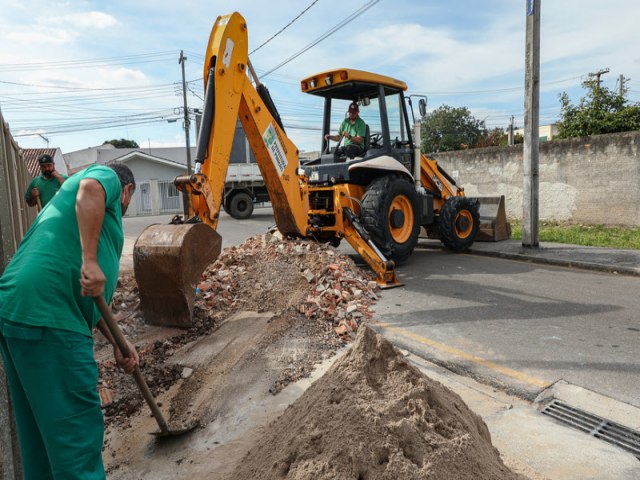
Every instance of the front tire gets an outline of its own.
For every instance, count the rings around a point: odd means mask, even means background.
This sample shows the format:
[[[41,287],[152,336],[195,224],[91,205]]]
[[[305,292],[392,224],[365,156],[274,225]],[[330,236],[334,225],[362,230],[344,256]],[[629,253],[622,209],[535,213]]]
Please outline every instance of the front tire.
[[[420,198],[412,183],[405,178],[394,175],[386,175],[375,180],[369,185],[362,199],[361,222],[370,235],[373,241],[387,258],[394,261],[397,266],[403,263],[409,258],[417,243],[420,231],[420,223],[422,215]]]
[[[439,235],[442,243],[448,248],[458,252],[468,250],[474,242],[479,226],[479,205],[477,200],[473,200],[467,197],[450,197],[444,203],[440,212],[438,226]]]

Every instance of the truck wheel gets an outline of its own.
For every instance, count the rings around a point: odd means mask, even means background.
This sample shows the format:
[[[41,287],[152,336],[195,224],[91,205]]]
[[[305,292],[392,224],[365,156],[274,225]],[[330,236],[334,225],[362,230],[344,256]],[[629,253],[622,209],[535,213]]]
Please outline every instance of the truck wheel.
[[[371,236],[373,241],[387,258],[394,261],[397,266],[406,261],[413,251],[418,241],[420,230],[420,220],[422,216],[420,198],[414,187],[406,178],[393,175],[386,175],[375,180],[370,184],[363,195],[362,202],[361,222]]]
[[[252,196],[245,192],[239,192],[234,195],[231,199],[229,203],[229,213],[233,218],[240,219],[246,219],[250,217],[253,211],[254,206]]]
[[[439,216],[438,229],[441,241],[447,248],[456,251],[463,251],[469,249],[473,243],[479,227],[479,206],[477,200],[473,200],[467,197],[450,197],[443,205]]]

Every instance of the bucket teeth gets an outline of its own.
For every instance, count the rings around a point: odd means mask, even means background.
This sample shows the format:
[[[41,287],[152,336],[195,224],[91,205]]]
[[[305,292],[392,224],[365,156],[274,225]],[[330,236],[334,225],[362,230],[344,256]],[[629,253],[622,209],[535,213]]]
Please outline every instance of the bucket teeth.
[[[192,320],[196,286],[204,269],[220,255],[222,238],[212,227],[202,223],[177,225],[151,225],[144,230],[137,240],[134,247],[134,271],[139,290],[140,302],[145,322],[152,325],[187,327],[192,326]]]

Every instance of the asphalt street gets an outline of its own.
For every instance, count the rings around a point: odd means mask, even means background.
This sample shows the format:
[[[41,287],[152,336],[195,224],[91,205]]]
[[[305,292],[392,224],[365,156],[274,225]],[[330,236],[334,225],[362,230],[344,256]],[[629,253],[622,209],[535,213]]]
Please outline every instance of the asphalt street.
[[[582,386],[640,408],[640,360],[637,354],[640,341],[640,319],[637,314],[640,309],[640,278],[465,254],[456,256],[443,250],[417,249],[409,263],[401,268],[399,278],[406,286],[383,295],[377,309],[379,321],[447,346],[430,350],[428,357],[457,369],[468,371],[497,385],[507,385],[513,392],[532,399],[543,389],[561,379]],[[482,360],[471,361],[456,352],[463,352]]]

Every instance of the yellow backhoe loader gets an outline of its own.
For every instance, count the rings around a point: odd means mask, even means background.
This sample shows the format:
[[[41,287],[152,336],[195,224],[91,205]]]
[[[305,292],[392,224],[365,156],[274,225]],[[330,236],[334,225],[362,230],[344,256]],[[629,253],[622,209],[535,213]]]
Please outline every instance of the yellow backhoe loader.
[[[153,225],[143,232],[134,246],[134,268],[145,318],[150,323],[182,326],[190,324],[197,277],[220,252],[220,237],[215,231],[223,201],[224,185],[237,118],[241,121],[268,191],[278,229],[283,235],[337,244],[344,238],[374,271],[381,287],[399,286],[394,267],[406,261],[414,250],[422,227],[456,252],[470,248],[480,227],[479,200],[466,197],[463,190],[437,163],[420,153],[419,127],[412,134],[409,116],[413,111],[413,102],[405,94],[407,87],[403,81],[354,69],[329,70],[301,80],[301,91],[324,99],[324,118],[322,128],[322,155],[308,163],[300,164],[296,147],[286,134],[280,117],[266,87],[261,83],[249,61],[247,25],[240,13],[217,17],[209,39],[204,66],[205,102],[195,159],[195,174],[176,177],[174,184],[190,198],[189,218],[182,218],[182,225]],[[324,135],[336,132],[349,104],[354,102],[360,106],[360,115],[367,125],[363,154],[350,159]],[[426,112],[426,102],[422,97],[417,103],[422,116]]]

